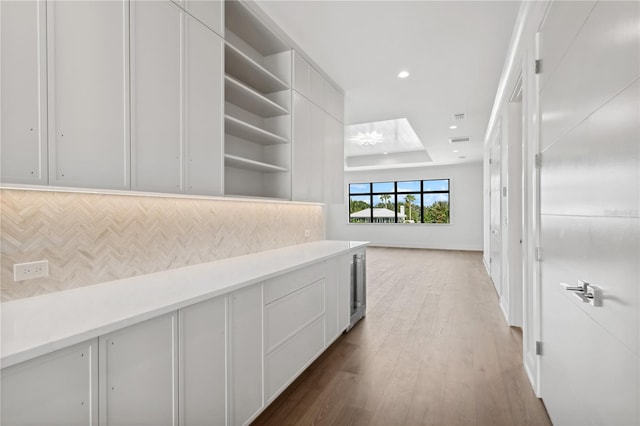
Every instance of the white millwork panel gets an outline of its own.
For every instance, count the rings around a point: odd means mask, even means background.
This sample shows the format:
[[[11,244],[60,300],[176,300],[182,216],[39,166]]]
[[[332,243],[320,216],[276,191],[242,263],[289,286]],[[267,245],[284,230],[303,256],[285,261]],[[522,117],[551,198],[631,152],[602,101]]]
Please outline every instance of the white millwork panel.
[[[89,341],[63,349],[1,370],[1,402],[0,423],[9,426],[31,426],[35,425],[64,426],[98,425],[98,371],[97,338]]]
[[[46,184],[48,180],[47,166],[46,89],[46,1],[2,1],[0,5],[0,13],[1,69],[0,73],[2,92],[0,109],[1,113],[1,124],[0,149],[2,153],[0,170],[2,182],[33,184]]]
[[[47,26],[49,153],[49,183],[53,185],[124,189],[129,189],[129,42],[129,1],[99,1],[85,2],[63,1],[48,1],[47,6]]]
[[[324,178],[325,185],[324,189],[325,199],[325,203],[334,204],[342,204],[344,201],[343,178],[344,174],[344,127],[342,123],[330,115],[325,115],[324,138]]]
[[[223,190],[223,124],[224,98],[223,94],[224,74],[223,65],[224,43],[222,39],[198,21],[187,15],[186,17],[184,90],[185,94],[184,109],[186,149],[186,192],[201,195],[223,195]],[[209,7],[208,3],[217,4],[221,2],[188,1],[187,4],[202,3],[202,8]]]
[[[181,425],[190,426],[196,426],[209,424],[216,425],[224,425],[226,421],[226,297],[222,296],[190,306],[179,311],[180,367],[180,404],[179,409]]]
[[[184,0],[183,2],[186,10],[195,17],[212,30],[221,36],[224,36],[223,27],[223,15],[224,1],[220,0]]]
[[[338,275],[337,296],[337,308],[338,328],[340,332],[346,330],[350,324],[351,306],[351,288],[352,274],[354,270],[354,263],[353,254],[346,254],[337,258]]]
[[[179,7],[169,1],[139,1],[131,2],[131,42],[132,60],[131,64],[132,108],[132,189],[165,192],[182,192],[183,131],[182,96],[184,14]]]
[[[640,201],[640,154],[638,142],[640,131],[640,42],[638,35],[640,8],[639,2],[621,2],[573,3],[553,2],[542,29],[541,51],[543,82],[540,92],[541,140],[542,156],[540,172],[542,309],[541,394],[554,424],[640,424]],[[596,290],[583,292],[585,281]],[[547,56],[550,60],[549,69],[544,66]]]
[[[258,284],[243,289],[230,294],[228,318],[229,332],[228,364],[229,414],[228,423],[234,425],[243,425],[251,421],[264,405],[263,396],[263,365],[262,332],[263,304],[262,285]]]
[[[104,426],[111,425],[126,425],[155,426],[174,425],[178,424],[177,413],[177,350],[176,327],[177,313],[171,313],[117,331],[99,338],[100,362],[100,424]]]
[[[499,125],[491,141],[490,156],[490,191],[489,195],[491,208],[490,219],[490,273],[494,286],[499,297],[502,295],[502,276],[501,272],[502,258],[502,211],[501,168],[502,150],[501,129]]]

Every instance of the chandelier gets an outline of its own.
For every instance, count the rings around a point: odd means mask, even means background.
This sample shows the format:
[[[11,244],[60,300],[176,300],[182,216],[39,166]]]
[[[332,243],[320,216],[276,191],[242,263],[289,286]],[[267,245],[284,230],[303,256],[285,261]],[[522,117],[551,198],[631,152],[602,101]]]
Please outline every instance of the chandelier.
[[[383,142],[383,134],[377,132],[376,130],[372,132],[366,132],[364,133],[360,132],[355,136],[349,139],[351,142],[360,146],[372,146],[377,144]]]

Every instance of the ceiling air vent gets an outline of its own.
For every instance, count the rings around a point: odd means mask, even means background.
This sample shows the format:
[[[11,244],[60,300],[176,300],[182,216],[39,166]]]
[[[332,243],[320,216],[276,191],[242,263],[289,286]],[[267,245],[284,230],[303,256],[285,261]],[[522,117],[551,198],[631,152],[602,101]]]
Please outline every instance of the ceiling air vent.
[[[457,113],[459,114],[453,114],[452,119],[453,121],[457,121],[466,119],[466,114],[462,113]]]
[[[453,138],[449,138],[449,143],[454,143],[469,142],[471,138],[467,137],[455,137]]]

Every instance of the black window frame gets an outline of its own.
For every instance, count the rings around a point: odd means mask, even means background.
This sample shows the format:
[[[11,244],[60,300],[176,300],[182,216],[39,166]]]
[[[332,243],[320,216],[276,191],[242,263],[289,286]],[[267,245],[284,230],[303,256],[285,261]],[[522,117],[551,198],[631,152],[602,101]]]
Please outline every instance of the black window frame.
[[[358,182],[348,183],[348,189],[349,205],[351,205],[351,196],[360,196],[364,197],[369,196],[369,205],[370,215],[368,224],[375,224],[373,215],[374,203],[373,204],[374,197],[387,194],[394,196],[394,222],[384,222],[398,224],[398,196],[404,194],[420,194],[420,224],[434,224],[438,225],[451,223],[451,178],[441,178],[439,179],[413,179],[397,181],[392,181],[364,182],[360,183]],[[424,222],[424,199],[425,194],[447,194],[449,209],[448,222]],[[398,182],[420,182],[420,187],[418,191],[406,191],[398,192]],[[425,182],[436,181],[446,181],[448,190],[425,190]],[[383,191],[385,192],[373,192],[373,185],[382,183],[393,183],[393,192]],[[369,185],[369,191],[362,193],[351,193],[351,185]],[[359,224],[351,221],[351,209],[349,208],[349,224]]]

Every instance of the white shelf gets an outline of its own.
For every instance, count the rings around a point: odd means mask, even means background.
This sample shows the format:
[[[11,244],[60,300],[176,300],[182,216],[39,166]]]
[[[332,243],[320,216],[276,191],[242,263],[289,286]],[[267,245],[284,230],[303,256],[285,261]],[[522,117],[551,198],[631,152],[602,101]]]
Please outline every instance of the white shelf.
[[[288,89],[288,85],[254,60],[229,43],[225,43],[225,64],[226,72],[256,90],[262,93],[271,93]]]
[[[225,75],[225,96],[227,101],[252,113],[264,118],[268,118],[278,116],[285,115],[289,113],[286,109],[266,97],[260,93],[229,75]]]
[[[264,173],[279,172],[287,172],[289,169],[282,167],[249,159],[229,154],[225,154],[225,166],[233,167],[248,170],[260,172]]]
[[[234,136],[262,145],[267,145],[286,144],[290,142],[287,139],[236,118],[229,115],[225,114],[225,133]]]
[[[285,51],[290,48],[264,24],[261,19],[254,15],[254,13],[247,9],[247,4],[239,1],[227,1],[225,4],[225,24],[226,28],[234,33],[253,47],[264,56],[267,56]]]

